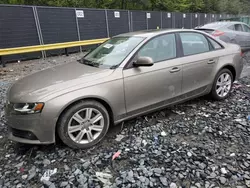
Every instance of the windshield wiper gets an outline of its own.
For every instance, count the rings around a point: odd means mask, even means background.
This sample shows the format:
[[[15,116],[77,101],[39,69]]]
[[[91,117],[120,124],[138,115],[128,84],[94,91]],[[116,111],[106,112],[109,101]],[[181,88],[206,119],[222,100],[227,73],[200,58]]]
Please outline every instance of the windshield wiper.
[[[119,65],[114,65],[109,68],[111,69],[115,69],[120,65],[118,64]]]
[[[99,63],[96,63],[91,61],[84,58],[81,59],[77,61],[83,64],[95,67],[99,67]]]

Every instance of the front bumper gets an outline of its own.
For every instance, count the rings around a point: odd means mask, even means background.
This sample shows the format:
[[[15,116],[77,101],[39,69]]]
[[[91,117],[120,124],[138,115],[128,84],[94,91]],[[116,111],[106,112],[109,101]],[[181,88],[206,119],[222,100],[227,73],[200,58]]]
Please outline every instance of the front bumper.
[[[40,144],[38,145],[43,144],[51,144],[51,142],[42,142],[38,140],[32,140],[24,138],[14,136],[12,132],[10,131],[8,135],[8,139],[9,139],[16,142],[28,144]]]
[[[9,131],[9,136],[8,134],[9,139],[17,142],[31,144],[50,144],[55,142],[55,132],[53,124],[48,124],[48,122],[44,120],[42,120],[42,118],[41,114],[20,115],[10,115],[6,115],[7,124]]]

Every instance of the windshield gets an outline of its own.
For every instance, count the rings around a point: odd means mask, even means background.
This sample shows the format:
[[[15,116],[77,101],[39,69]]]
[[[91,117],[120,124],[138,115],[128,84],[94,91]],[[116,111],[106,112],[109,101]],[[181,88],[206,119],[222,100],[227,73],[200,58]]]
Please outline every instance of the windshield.
[[[122,62],[136,46],[140,44],[140,43],[145,39],[141,37],[137,37],[131,36],[133,37],[115,37],[107,41],[101,45],[91,52],[81,60],[82,63],[97,67],[110,68],[115,68],[119,66]]]

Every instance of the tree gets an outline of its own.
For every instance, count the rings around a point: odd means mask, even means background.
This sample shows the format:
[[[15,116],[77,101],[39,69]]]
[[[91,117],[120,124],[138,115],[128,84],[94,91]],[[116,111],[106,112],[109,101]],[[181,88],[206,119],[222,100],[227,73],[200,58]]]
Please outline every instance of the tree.
[[[250,0],[0,0],[0,4],[19,4],[32,5],[55,6],[77,7],[98,8],[122,9],[139,10],[175,11],[180,12],[193,12],[216,13],[239,14],[249,14],[250,6]]]

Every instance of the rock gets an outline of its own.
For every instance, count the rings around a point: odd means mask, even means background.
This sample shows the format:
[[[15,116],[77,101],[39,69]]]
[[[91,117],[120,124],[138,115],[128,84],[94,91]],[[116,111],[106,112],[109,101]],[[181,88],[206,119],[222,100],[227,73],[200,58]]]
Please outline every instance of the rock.
[[[71,170],[70,169],[69,166],[65,164],[64,166],[64,170],[67,171]]]
[[[47,186],[49,187],[52,183],[52,182],[44,180],[43,179],[42,183]]]
[[[139,179],[143,184],[146,180],[146,178],[142,176],[140,176]]]
[[[91,163],[88,161],[86,162],[82,165],[84,169],[88,169]]]
[[[192,153],[191,152],[187,152],[187,156],[190,157],[192,157]]]
[[[154,168],[153,170],[155,174],[161,174],[162,172],[163,171],[159,168]]]
[[[17,168],[19,168],[23,166],[24,162],[21,162],[16,165],[14,166]]]
[[[126,136],[122,135],[116,135],[116,139],[114,139],[118,142],[119,142]]]
[[[227,178],[221,177],[219,179],[221,184],[225,184],[227,180],[225,179]]]
[[[168,184],[166,177],[160,177],[160,179],[161,183],[165,186],[169,185]]]
[[[224,168],[221,168],[221,172],[222,174],[226,174],[227,172],[228,171]]]
[[[17,184],[16,188],[21,188],[22,186],[22,184],[20,183],[18,184]]]
[[[44,159],[43,162],[44,166],[46,166],[50,164],[51,163],[50,160],[46,159]]]
[[[54,183],[53,183],[48,187],[51,188],[56,188]]]
[[[178,188],[176,184],[172,182],[170,185],[170,188]]]
[[[206,164],[202,163],[199,163],[199,168],[203,170],[206,168]]]
[[[22,175],[22,177],[20,177],[24,180],[27,179],[28,175]]]
[[[248,188],[250,188],[250,180],[245,180],[245,183]]]
[[[129,178],[130,177],[133,177],[133,173],[134,174],[132,170],[131,169],[128,173]]]
[[[69,171],[70,169],[65,163],[64,168],[65,171]]]
[[[128,181],[132,183],[134,183],[135,182],[133,176],[134,174],[132,170],[131,169],[128,173],[126,178],[127,180]]]
[[[166,137],[164,136],[168,136],[167,135],[165,131],[162,131],[161,134],[161,136]]]
[[[83,172],[79,169],[76,169],[74,172],[74,174],[75,176],[82,173]]]
[[[68,182],[61,182],[60,187],[66,187],[68,184]]]
[[[195,185],[197,188],[201,188],[201,184],[199,183],[195,183]]]
[[[217,177],[217,175],[213,172],[208,176],[213,179]]]
[[[36,174],[36,168],[34,165],[29,171],[28,181],[29,180],[30,180],[34,178]]]
[[[235,157],[236,156],[235,153],[231,153],[230,156],[231,157]]]

